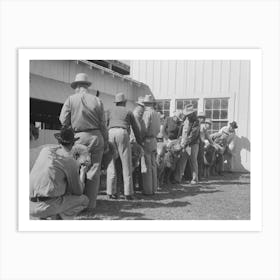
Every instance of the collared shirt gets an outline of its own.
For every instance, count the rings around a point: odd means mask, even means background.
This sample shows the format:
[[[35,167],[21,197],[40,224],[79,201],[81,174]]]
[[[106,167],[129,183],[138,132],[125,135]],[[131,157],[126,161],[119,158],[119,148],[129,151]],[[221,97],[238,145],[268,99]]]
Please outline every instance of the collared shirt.
[[[109,111],[108,116],[108,125],[109,129],[118,127],[123,128],[130,132],[130,126],[131,126],[135,136],[136,140],[140,145],[142,142],[138,125],[133,114],[130,110],[123,106],[115,106]]]
[[[108,140],[108,133],[105,120],[105,115],[104,111],[103,104],[99,98],[89,93],[86,89],[82,89],[79,93],[76,93],[67,98],[62,108],[60,115],[60,121],[62,125],[71,126],[75,132],[83,132],[96,129],[99,129],[101,132],[105,142],[109,141]]]
[[[191,122],[190,122],[187,117],[186,120],[185,119],[184,124],[182,134],[182,140],[181,144],[184,146],[190,145],[197,144],[199,143],[200,135],[200,125],[198,120],[196,118],[195,120]]]
[[[146,107],[143,116],[143,120],[145,125],[146,131],[146,137],[151,137],[155,138],[159,132],[160,130],[160,117],[158,113],[152,108],[150,107]]]
[[[83,191],[82,183],[81,183],[79,175],[79,168],[78,164],[70,154],[66,154],[59,145],[52,145],[43,148],[40,153],[31,171],[30,176],[30,197],[58,197],[68,193],[77,195],[81,195]]]

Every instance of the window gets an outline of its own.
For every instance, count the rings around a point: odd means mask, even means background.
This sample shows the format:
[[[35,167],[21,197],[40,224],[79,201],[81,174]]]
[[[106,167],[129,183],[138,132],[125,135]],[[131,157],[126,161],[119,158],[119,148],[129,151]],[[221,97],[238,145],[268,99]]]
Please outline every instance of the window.
[[[156,105],[155,107],[156,111],[162,113],[166,117],[170,116],[170,100],[156,100]]]
[[[63,104],[36,99],[30,98],[30,122],[38,127],[38,126],[42,129],[58,130],[62,127],[61,126],[59,119],[60,112],[62,108]]]
[[[205,99],[204,100],[204,110],[207,118],[211,118],[213,123],[211,129],[211,133],[218,132],[222,127],[227,125],[228,123],[228,105],[229,99],[227,98],[207,98]]]
[[[198,99],[176,99],[176,101],[175,106],[176,110],[183,110],[186,105],[193,105],[194,108],[197,112],[198,106]]]

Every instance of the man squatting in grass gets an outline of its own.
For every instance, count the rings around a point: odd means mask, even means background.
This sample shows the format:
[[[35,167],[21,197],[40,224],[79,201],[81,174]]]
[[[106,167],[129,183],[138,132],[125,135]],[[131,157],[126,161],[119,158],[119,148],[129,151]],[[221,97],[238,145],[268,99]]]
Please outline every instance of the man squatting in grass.
[[[70,128],[62,128],[60,133],[54,134],[58,141],[59,145],[48,146],[42,149],[30,173],[30,215],[31,219],[45,219],[49,217],[52,217],[56,219],[72,219],[80,212],[88,206],[89,200],[83,193],[85,185],[85,178],[87,170],[87,166],[83,165],[80,167],[75,160],[71,151],[74,144],[78,139],[74,137],[74,131]]]

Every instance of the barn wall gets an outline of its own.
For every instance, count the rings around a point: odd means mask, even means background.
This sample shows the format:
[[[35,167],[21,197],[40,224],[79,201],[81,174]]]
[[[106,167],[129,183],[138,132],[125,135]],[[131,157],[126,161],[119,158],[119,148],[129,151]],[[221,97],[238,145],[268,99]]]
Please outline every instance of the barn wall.
[[[151,60],[136,60],[130,62],[131,70],[131,77],[148,85],[153,93],[156,99],[171,99],[171,103],[170,114],[175,110],[175,99],[199,98],[199,111],[203,109],[203,98],[229,97],[229,109],[228,111],[229,121],[235,120],[238,124],[236,155],[234,159],[234,169],[242,171],[250,170],[250,61],[232,60],[190,60],[186,61],[180,60],[167,60],[163,61]]]

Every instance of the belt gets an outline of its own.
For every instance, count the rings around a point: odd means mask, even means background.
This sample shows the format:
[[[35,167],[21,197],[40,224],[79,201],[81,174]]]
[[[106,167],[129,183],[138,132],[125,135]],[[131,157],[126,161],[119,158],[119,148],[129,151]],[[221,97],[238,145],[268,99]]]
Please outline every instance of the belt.
[[[52,197],[32,197],[31,196],[30,201],[35,202],[41,202],[46,201],[52,199]]]
[[[129,130],[127,128],[116,126],[112,127],[111,127],[108,129],[119,128],[126,130]]]
[[[80,130],[76,131],[75,132],[75,133],[86,132],[94,131],[97,130],[101,130],[98,128],[92,128],[94,129],[89,129],[78,131]]]

